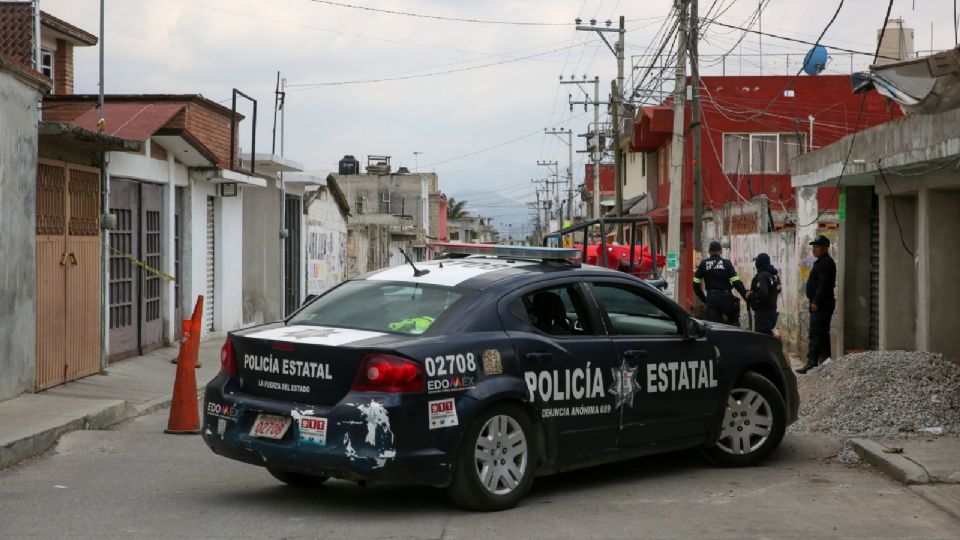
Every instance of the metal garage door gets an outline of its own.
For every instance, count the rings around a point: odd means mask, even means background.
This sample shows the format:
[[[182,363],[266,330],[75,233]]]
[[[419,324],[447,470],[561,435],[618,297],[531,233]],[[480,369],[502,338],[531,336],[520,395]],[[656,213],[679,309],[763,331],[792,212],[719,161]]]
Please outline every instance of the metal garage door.
[[[117,216],[117,225],[110,235],[110,284],[109,288],[110,316],[110,360],[114,361],[147,353],[162,346],[162,316],[161,299],[162,281],[160,276],[135,264],[130,257],[156,269],[162,268],[161,250],[162,224],[163,186],[111,178],[110,211]]]
[[[97,372],[100,368],[100,329],[99,300],[100,236],[99,232],[100,196],[100,169],[41,159],[38,164],[36,206],[36,277],[37,281],[36,316],[36,389],[44,389]]]
[[[302,213],[301,208],[301,199],[295,196],[287,195],[285,199],[285,224],[288,234],[284,241],[284,293],[285,305],[284,314],[288,315],[300,307],[300,293],[301,259],[300,246]]]
[[[204,300],[204,323],[205,327],[209,332],[214,330],[215,279],[216,262],[215,228],[215,197],[208,196],[206,208],[206,292]]]

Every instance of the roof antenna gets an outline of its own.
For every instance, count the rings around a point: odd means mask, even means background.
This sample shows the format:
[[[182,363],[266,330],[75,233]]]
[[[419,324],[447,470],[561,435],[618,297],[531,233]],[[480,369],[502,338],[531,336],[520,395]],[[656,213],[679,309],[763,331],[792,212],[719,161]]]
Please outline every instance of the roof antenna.
[[[418,269],[415,265],[411,259],[405,252],[401,247],[399,250],[406,260],[414,270],[414,277],[420,277],[429,273],[431,271],[427,269]]]

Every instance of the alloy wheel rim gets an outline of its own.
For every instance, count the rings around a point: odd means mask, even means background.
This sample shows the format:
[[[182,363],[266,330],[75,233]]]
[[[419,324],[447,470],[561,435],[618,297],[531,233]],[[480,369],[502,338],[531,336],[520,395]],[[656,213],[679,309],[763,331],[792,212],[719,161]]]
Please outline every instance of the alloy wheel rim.
[[[767,440],[771,434],[774,420],[770,405],[762,395],[754,390],[743,388],[735,388],[729,395],[721,433],[716,446],[727,453],[734,455],[745,455],[753,452],[760,448]]]
[[[514,491],[523,479],[528,463],[528,447],[524,432],[518,422],[512,417],[505,415],[498,415],[489,419],[480,430],[475,445],[474,461],[479,481],[487,491],[495,495],[505,495]]]

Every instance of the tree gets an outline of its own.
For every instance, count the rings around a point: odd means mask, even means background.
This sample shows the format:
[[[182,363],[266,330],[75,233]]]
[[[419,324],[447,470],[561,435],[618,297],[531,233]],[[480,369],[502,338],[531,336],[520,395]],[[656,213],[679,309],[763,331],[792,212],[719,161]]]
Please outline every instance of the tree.
[[[447,211],[447,219],[460,219],[468,216],[470,212],[465,209],[466,201],[457,201],[453,196],[448,200]]]

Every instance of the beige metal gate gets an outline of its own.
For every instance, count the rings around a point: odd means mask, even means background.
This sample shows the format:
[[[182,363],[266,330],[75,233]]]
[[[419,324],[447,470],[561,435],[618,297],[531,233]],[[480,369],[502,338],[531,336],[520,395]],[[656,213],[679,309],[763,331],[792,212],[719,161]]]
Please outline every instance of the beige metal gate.
[[[44,389],[97,372],[100,368],[100,326],[99,303],[100,238],[99,229],[100,171],[95,168],[42,159],[38,163],[36,221],[37,262],[36,389]]]

